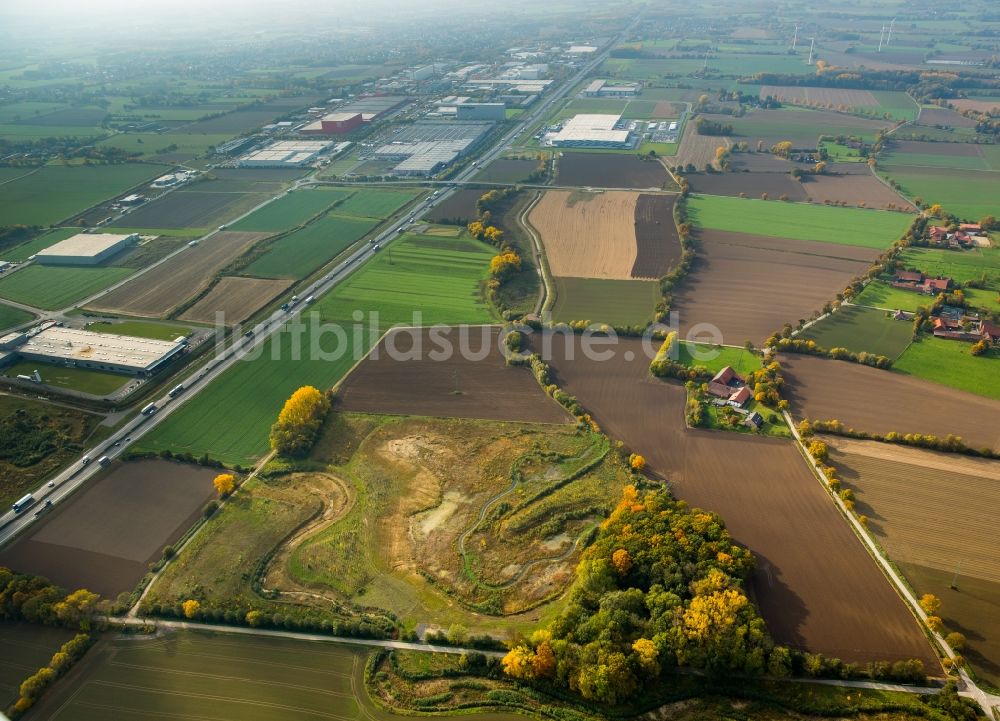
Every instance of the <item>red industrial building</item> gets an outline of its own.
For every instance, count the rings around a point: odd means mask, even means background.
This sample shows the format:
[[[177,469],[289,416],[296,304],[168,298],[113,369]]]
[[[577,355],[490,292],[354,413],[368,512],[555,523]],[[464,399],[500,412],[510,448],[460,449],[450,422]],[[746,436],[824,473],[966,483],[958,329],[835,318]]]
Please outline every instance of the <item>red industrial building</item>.
[[[334,112],[323,117],[319,122],[311,124],[299,131],[306,134],[345,134],[362,126],[363,118],[361,112]]]

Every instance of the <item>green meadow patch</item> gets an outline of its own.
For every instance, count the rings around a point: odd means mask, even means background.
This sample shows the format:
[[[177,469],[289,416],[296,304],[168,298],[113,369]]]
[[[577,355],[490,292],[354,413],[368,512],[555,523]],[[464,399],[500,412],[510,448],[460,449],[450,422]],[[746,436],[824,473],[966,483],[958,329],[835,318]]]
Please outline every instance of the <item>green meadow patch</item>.
[[[895,212],[864,209],[830,207],[801,203],[716,196],[696,195],[690,198],[688,204],[689,216],[695,227],[802,240],[810,240],[880,249],[885,249],[902,236],[912,219],[911,215]]]

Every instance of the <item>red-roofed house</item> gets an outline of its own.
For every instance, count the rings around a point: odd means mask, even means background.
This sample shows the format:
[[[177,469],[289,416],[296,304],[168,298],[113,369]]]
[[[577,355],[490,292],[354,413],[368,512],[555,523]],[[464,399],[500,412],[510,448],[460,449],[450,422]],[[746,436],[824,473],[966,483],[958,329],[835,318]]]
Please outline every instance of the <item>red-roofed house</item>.
[[[728,400],[732,404],[738,407],[742,407],[751,400],[752,394],[749,388],[745,385],[731,395]]]
[[[930,294],[934,294],[947,291],[951,282],[949,278],[926,278],[922,285],[922,291]]]
[[[931,226],[928,231],[928,236],[930,240],[939,244],[948,240],[948,232],[946,228],[941,226]]]
[[[980,224],[972,223],[963,223],[959,225],[959,229],[966,233],[970,233],[977,234],[981,232],[981,228]]]

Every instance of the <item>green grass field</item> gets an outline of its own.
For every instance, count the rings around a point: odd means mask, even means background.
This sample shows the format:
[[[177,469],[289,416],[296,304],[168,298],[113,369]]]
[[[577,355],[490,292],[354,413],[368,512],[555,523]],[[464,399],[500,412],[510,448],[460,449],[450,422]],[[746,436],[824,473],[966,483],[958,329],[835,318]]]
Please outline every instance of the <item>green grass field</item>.
[[[387,218],[393,213],[416,196],[419,192],[407,190],[373,190],[363,189],[355,192],[352,196],[336,207],[334,212],[340,215],[381,219]]]
[[[21,324],[27,322],[33,318],[32,314],[19,308],[12,307],[4,304],[0,304],[0,332],[6,331],[7,329]]]
[[[165,718],[184,719],[205,718],[250,721],[337,719],[344,721],[381,720],[397,718],[375,706],[364,690],[364,665],[369,650],[320,642],[210,634],[184,630],[161,638],[105,642],[90,651],[81,663],[87,670],[67,680],[67,697],[53,700],[49,718],[55,721],[96,721],[109,718],[109,709],[113,709],[113,718],[131,721],[151,721]]]
[[[987,214],[996,214],[998,207],[997,198],[1000,198],[1000,172],[963,170],[948,168],[919,168],[896,165],[879,166],[881,174],[899,183],[904,194],[910,197],[922,197],[926,203],[939,203],[947,211],[974,223]]]
[[[336,256],[371,230],[379,222],[371,219],[348,218],[329,214],[306,226],[274,241],[266,252],[243,270],[246,275],[268,278],[304,278]]]
[[[133,378],[125,375],[83,368],[73,368],[52,364],[47,364],[36,361],[22,361],[6,368],[3,373],[9,377],[14,377],[20,374],[31,375],[37,368],[42,378],[42,383],[50,386],[78,391],[98,396],[102,396],[116,391]]]
[[[553,321],[564,322],[584,320],[615,325],[646,325],[652,320],[655,308],[660,299],[658,281],[616,280],[554,277],[556,298],[552,310]]]
[[[818,143],[819,137],[823,135],[836,137],[840,135],[860,137],[874,142],[877,125],[873,123],[867,124],[853,116],[822,112],[794,106],[786,106],[779,110],[754,112],[739,118],[732,118],[735,136],[771,138],[803,139],[812,138],[811,144]],[[888,127],[889,121],[882,120],[881,124]]]
[[[172,340],[180,336],[188,335],[192,329],[187,326],[146,321],[125,320],[120,322],[99,321],[88,324],[86,329],[94,332],[107,333],[144,338],[163,340]]]
[[[975,280],[987,280],[992,288],[1000,288],[1000,248],[977,248],[961,251],[932,248],[911,247],[904,250],[900,256],[900,262],[903,266],[916,268],[927,274],[937,277],[948,277],[957,282],[964,283]]]
[[[743,348],[727,347],[681,341],[678,345],[676,361],[690,367],[701,366],[716,372],[727,366],[732,367],[737,373],[742,374],[760,367],[760,360],[759,356],[749,353]]]
[[[880,280],[875,280],[868,284],[860,295],[855,298],[853,302],[862,306],[870,306],[874,308],[910,311],[914,311],[919,307],[930,307],[933,303],[935,298],[913,291],[896,288]]]
[[[72,267],[31,265],[0,279],[0,297],[47,310],[54,310],[67,307],[102,290],[132,274],[133,269],[114,267]]]
[[[327,209],[330,205],[347,196],[350,191],[339,189],[304,189],[288,193],[236,223],[230,225],[230,229],[240,231],[277,232],[290,229],[300,225]]]
[[[923,336],[914,342],[893,365],[894,371],[910,375],[986,397],[1000,400],[1000,385],[996,382],[1000,374],[1000,354],[995,349],[982,356],[972,356],[971,351],[972,344],[960,341],[943,339],[930,336]]]
[[[916,103],[907,93],[900,91],[872,91],[879,103],[878,110],[883,113],[887,112],[891,114],[894,119],[904,119],[910,121],[916,120],[919,111],[919,107]]]
[[[892,359],[900,355],[909,345],[912,335],[912,322],[894,320],[883,311],[857,305],[845,305],[835,312],[796,336],[804,340],[813,340],[824,349],[845,348],[853,352],[867,352],[885,356]]]
[[[168,153],[172,155],[186,155],[191,157],[204,154],[209,148],[219,145],[232,138],[232,134],[144,133],[116,134],[100,142],[99,145],[117,148],[142,155],[154,155],[162,153]],[[178,146],[173,150],[166,150],[172,146]]]
[[[140,449],[186,451],[199,455],[205,453],[226,463],[248,465],[268,451],[268,431],[285,400],[301,385],[311,384],[321,388],[331,387],[370,349],[384,329],[395,323],[411,324],[414,310],[422,313],[421,323],[487,323],[495,320],[491,309],[482,297],[481,287],[493,249],[469,238],[449,239],[407,235],[387,248],[315,304],[309,313],[323,323],[349,324],[340,335],[332,329],[322,329],[322,335],[314,338],[311,318],[307,318],[303,332],[296,342],[289,331],[269,340],[259,358],[239,363],[139,442]],[[356,327],[353,312],[360,311],[364,320]],[[239,422],[219,424],[220,414]]]
[[[992,170],[984,158],[970,156],[896,152],[890,151],[879,157],[885,165],[902,166],[915,166],[927,168],[945,168],[965,170]]]
[[[138,184],[161,175],[167,169],[161,165],[139,164],[124,164],[101,166],[46,166],[36,172],[0,186],[0,225],[50,225],[71,217],[98,203],[121,193]]]
[[[58,228],[46,232],[33,239],[6,251],[2,251],[3,259],[14,261],[26,261],[29,257],[46,248],[58,242],[81,232],[81,228]]]
[[[902,236],[911,221],[912,215],[887,211],[820,206],[809,204],[716,196],[696,195],[690,198],[688,205],[689,216],[695,227],[803,240],[810,240],[880,249],[885,249]]]

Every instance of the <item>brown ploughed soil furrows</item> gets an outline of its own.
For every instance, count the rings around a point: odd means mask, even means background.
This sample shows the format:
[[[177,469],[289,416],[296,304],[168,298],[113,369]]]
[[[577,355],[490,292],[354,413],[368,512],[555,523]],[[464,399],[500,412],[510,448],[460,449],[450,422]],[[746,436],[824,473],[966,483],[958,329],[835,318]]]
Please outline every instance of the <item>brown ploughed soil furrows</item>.
[[[838,420],[849,428],[883,435],[890,432],[930,434],[943,438],[950,433],[960,437],[970,446],[1000,450],[1000,402],[910,376],[858,364],[805,355],[787,354],[779,357],[785,378],[784,397],[788,399],[795,419]]]
[[[532,349],[543,354],[554,368],[554,381],[580,401],[607,433],[646,457],[651,472],[668,480],[674,493],[688,503],[720,514],[736,540],[752,549],[759,563],[752,583],[756,600],[776,642],[852,662],[920,658],[933,676],[940,672],[937,661],[918,624],[853,532],[792,442],[743,434],[686,429],[683,416],[685,392],[680,385],[651,378],[648,374],[649,356],[640,339],[623,339],[613,347],[614,358],[602,361],[585,357],[577,337],[556,340],[546,352],[541,337],[531,337]]]
[[[673,218],[673,209],[676,196],[643,194],[638,197],[635,209],[635,237],[637,249],[635,260],[629,276],[638,279],[655,279],[665,275],[672,266],[680,260],[682,250],[676,225]]]

